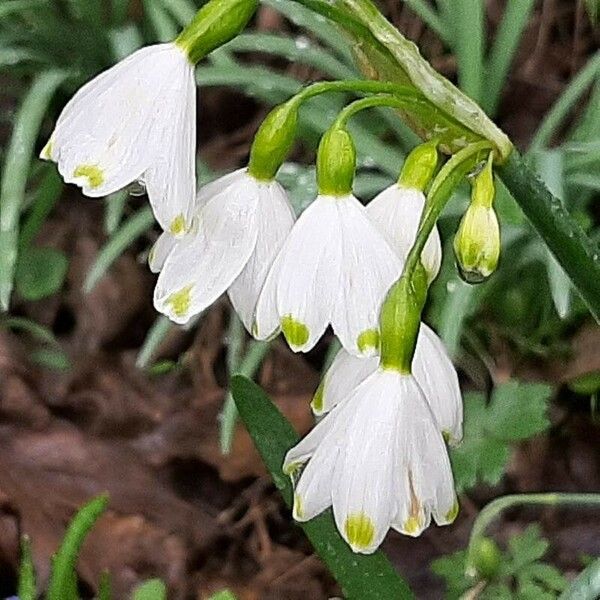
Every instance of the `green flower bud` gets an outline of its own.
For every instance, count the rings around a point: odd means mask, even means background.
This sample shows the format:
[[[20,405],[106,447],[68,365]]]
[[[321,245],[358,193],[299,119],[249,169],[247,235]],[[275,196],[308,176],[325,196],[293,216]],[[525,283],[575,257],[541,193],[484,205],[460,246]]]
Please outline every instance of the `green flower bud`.
[[[181,33],[174,42],[187,53],[190,61],[194,64],[211,52],[237,36],[244,28],[258,7],[258,0],[209,0],[198,12],[192,21]]]
[[[466,282],[474,284],[482,282],[494,272],[498,263],[500,252],[500,231],[497,216],[493,208],[494,186],[492,168],[492,155],[481,173],[477,175],[473,183],[471,203],[461,221],[454,240],[454,250],[457,262],[461,275]]]
[[[250,153],[250,157],[248,171],[256,180],[269,181],[273,180],[279,168],[288,156],[295,139],[298,117],[297,105],[291,102],[287,102],[274,108],[265,118],[255,136]]]
[[[356,166],[356,153],[354,143],[348,131],[342,128],[334,128],[327,131],[320,140],[317,156],[317,180],[319,195],[344,196],[351,193],[353,184]]]
[[[420,145],[410,152],[405,161],[397,184],[402,186],[422,191],[426,188],[434,174],[438,161],[437,140],[432,140],[428,142]]]
[[[476,541],[474,546],[471,551],[470,555],[471,561],[471,569],[468,573],[489,581],[493,579],[497,574],[502,562],[502,554],[496,543],[491,538],[483,537]]]
[[[411,279],[404,274],[390,289],[383,304],[380,315],[380,340],[381,366],[385,369],[395,370],[403,374],[410,374],[412,361],[419,331],[422,311],[427,295],[427,274],[420,262]]]

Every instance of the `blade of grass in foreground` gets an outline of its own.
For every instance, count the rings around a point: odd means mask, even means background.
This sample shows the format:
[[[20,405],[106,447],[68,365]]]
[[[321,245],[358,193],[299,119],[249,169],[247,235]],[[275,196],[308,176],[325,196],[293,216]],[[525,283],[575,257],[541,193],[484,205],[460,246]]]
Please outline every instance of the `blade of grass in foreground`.
[[[371,555],[362,555],[354,554],[338,533],[330,509],[307,523],[300,525],[318,554],[326,564],[342,588],[344,596],[348,600],[402,600],[414,597],[408,586],[398,574],[383,553],[378,551]],[[231,390],[239,412],[259,452],[287,505],[291,505],[293,494],[291,482],[281,469],[285,454],[299,439],[292,427],[259,386],[243,376],[235,375],[231,382]]]
[[[12,290],[18,243],[18,222],[23,201],[35,142],[47,107],[56,90],[69,74],[62,70],[49,70],[38,75],[25,96],[16,118],[14,127],[2,171],[2,181],[0,185],[0,310],[7,310]]]

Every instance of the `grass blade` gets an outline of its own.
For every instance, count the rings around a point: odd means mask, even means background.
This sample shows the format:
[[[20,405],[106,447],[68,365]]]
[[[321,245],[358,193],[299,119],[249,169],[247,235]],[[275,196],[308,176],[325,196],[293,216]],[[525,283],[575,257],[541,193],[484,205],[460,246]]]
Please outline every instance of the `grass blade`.
[[[230,372],[250,378],[255,376],[271,346],[270,342],[252,340],[249,344],[247,351],[239,364]],[[238,413],[231,391],[229,391],[226,397],[221,415],[220,440],[220,446],[223,454],[228,454],[231,450]]]
[[[405,4],[409,6],[416,15],[419,16],[426,25],[439,36],[439,38],[447,44],[451,43],[452,36],[447,25],[437,12],[424,0],[405,0]]]
[[[454,0],[451,13],[453,21],[454,47],[458,65],[458,78],[461,89],[475,101],[480,101],[482,94],[483,75],[484,67],[485,20],[485,3],[480,0]]]
[[[152,579],[142,584],[135,589],[133,593],[132,600],[166,600],[167,596],[166,586],[160,579]]]
[[[35,600],[37,595],[36,590],[35,574],[31,549],[31,544],[28,536],[23,536],[21,543],[21,560],[19,572],[18,593],[19,600]]]
[[[493,117],[497,110],[502,91],[508,72],[521,38],[524,29],[528,21],[535,4],[535,0],[522,0],[518,2],[508,2],[491,49],[485,70],[485,90],[481,99],[483,107],[489,115]]]
[[[545,117],[533,138],[530,145],[530,151],[536,151],[548,146],[554,134],[561,125],[566,117],[584,93],[599,75],[600,71],[600,50],[592,56],[584,67],[579,72],[563,92]]]
[[[98,593],[98,600],[111,600],[112,596],[111,587],[111,579],[108,571],[103,571],[101,575],[99,584]]]
[[[55,556],[47,594],[47,600],[67,600],[72,590],[76,561],[84,539],[97,520],[106,509],[108,502],[108,495],[102,495],[89,502],[78,511],[68,528],[60,548]]]
[[[401,600],[414,597],[407,585],[394,569],[382,552],[378,551],[370,555],[358,555],[353,553],[338,533],[330,509],[309,522],[300,525],[317,552],[341,586],[346,600]],[[243,420],[276,485],[288,506],[292,503],[293,491],[289,478],[283,474],[281,468],[286,451],[298,441],[298,436],[290,424],[265,394],[261,388],[243,376],[233,376],[231,383],[231,388],[236,405]]]
[[[17,256],[19,217],[25,193],[26,185],[35,142],[45,113],[50,101],[58,87],[64,82],[68,75],[64,70],[49,70],[37,76],[26,95],[18,112],[3,167],[0,188],[0,310],[8,310]]]
[[[124,223],[101,250],[95,262],[86,277],[83,287],[85,294],[90,292],[113,263],[124,251],[131,243],[149,229],[155,221],[150,207],[147,206],[140,209],[129,218]]]
[[[165,338],[168,333],[174,325],[166,316],[162,315],[157,318],[148,332],[136,359],[136,367],[140,369],[145,369],[153,358],[158,347]]]

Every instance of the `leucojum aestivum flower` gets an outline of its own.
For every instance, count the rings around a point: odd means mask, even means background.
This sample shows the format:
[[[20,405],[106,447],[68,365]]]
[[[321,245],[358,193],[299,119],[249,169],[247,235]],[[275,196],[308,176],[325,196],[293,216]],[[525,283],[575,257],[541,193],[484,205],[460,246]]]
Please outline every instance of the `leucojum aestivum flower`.
[[[416,86],[376,81],[323,81],[308,86],[270,112],[254,137],[248,165],[196,190],[194,64],[241,31],[256,10],[256,1],[210,0],[174,42],[143,48],[82,87],[65,107],[41,156],[56,162],[65,181],[79,185],[86,196],[104,196],[135,181],[142,181],[162,233],[148,256],[150,269],[158,275],[154,296],[155,309],[183,325],[226,293],[248,332],[261,341],[282,333],[293,352],[309,352],[330,325],[342,346],[315,393],[311,406],[319,421],[312,431],[288,452],[282,467],[295,485],[293,516],[306,522],[331,507],[339,533],[356,553],[373,553],[391,528],[409,536],[418,536],[433,520],[440,526],[454,521],[458,506],[446,444],[458,444],[462,437],[462,400],[456,371],[438,335],[420,319],[429,286],[439,272],[443,252],[435,221],[456,185],[468,175],[473,194],[454,241],[457,263],[470,282],[488,277],[497,266],[500,246],[499,229],[494,210],[493,162],[504,160],[507,148],[501,133],[492,142],[465,129],[459,115],[448,114]],[[384,106],[412,115],[425,141],[408,155],[396,181],[365,206],[353,192],[357,151],[347,123],[358,111]],[[363,95],[347,105],[321,137],[316,160],[318,195],[297,219],[287,194],[275,177],[294,145],[301,106],[308,98],[333,91]]]

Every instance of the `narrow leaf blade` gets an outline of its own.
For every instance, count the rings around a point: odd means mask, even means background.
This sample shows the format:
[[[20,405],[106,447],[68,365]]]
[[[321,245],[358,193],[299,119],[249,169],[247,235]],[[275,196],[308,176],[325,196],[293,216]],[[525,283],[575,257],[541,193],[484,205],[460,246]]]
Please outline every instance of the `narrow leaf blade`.
[[[349,600],[383,600],[413,598],[412,594],[406,583],[396,572],[385,556],[379,551],[371,555],[358,555],[353,553],[337,532],[331,512],[328,511],[301,526],[318,554],[323,560],[342,587],[345,597]],[[282,494],[287,505],[291,505],[293,494],[292,486],[288,478],[282,472],[281,467],[287,450],[299,440],[298,436],[290,424],[265,394],[259,386],[242,376],[233,376],[231,383],[231,390],[241,417],[245,423],[261,456],[272,476],[276,486]]]

